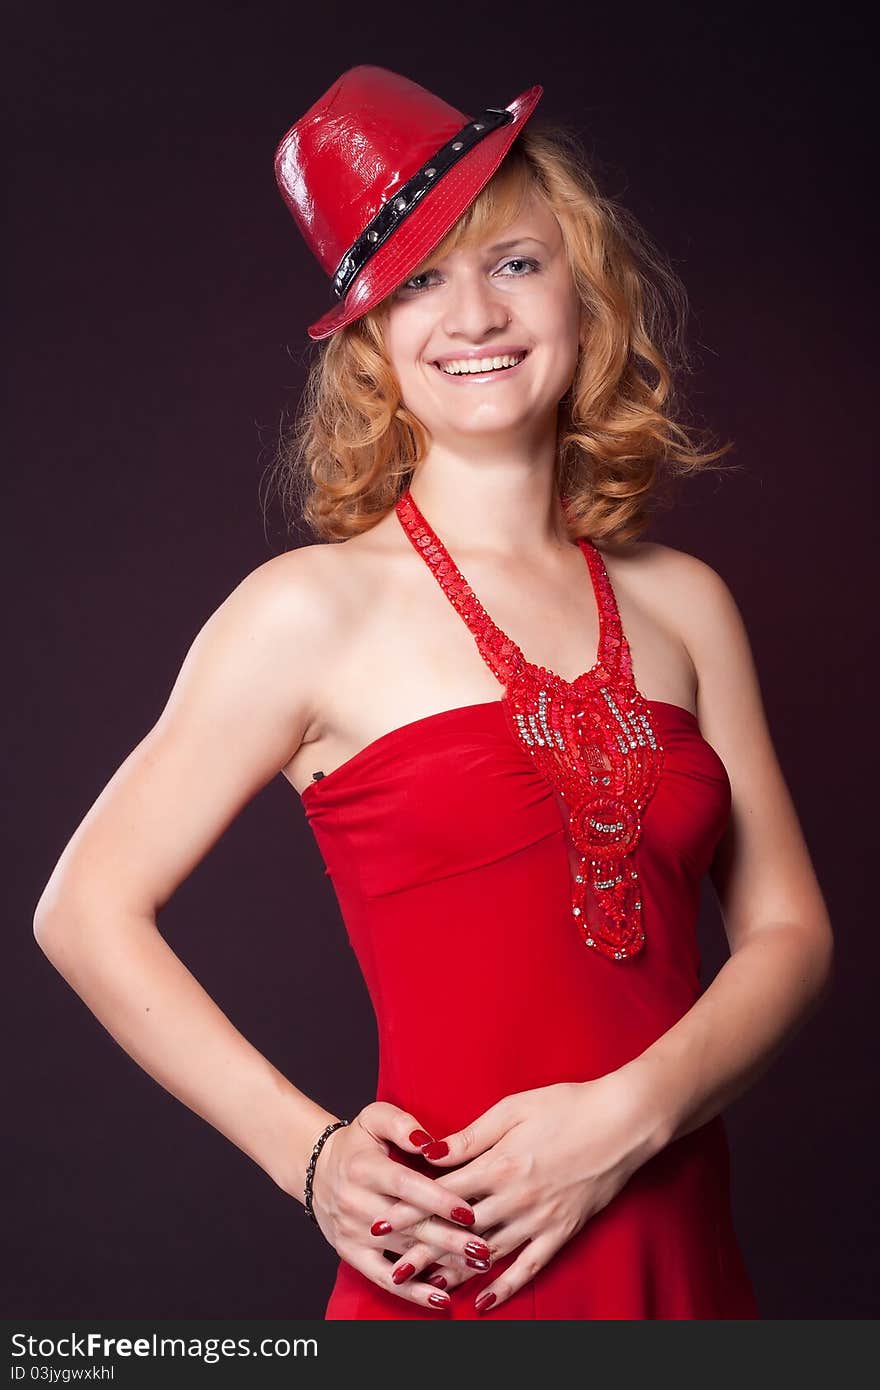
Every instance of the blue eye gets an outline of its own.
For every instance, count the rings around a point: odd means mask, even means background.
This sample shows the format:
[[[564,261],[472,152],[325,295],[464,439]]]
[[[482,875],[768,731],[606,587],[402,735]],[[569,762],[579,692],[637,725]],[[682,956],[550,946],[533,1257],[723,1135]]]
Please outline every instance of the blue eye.
[[[420,285],[415,282],[423,281],[429,276],[438,272],[427,271],[412,277],[401,285],[395,293],[407,292],[411,294],[417,294],[430,287],[429,285]],[[514,265],[528,267],[524,274],[515,274],[507,278],[522,278],[540,269],[539,262],[532,258],[517,257],[511,259],[504,263],[502,269]]]
[[[505,263],[507,265],[518,264],[526,266],[529,268],[529,272],[539,269],[539,264],[536,260],[529,258],[515,258]],[[513,278],[523,278],[518,276]]]

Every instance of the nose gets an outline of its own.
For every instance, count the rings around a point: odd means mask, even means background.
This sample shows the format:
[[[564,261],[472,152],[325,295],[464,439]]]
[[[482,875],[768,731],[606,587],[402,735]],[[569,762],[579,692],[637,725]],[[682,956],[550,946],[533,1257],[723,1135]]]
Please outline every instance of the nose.
[[[476,344],[494,329],[504,329],[510,321],[510,315],[502,294],[478,271],[472,274],[462,274],[456,278],[445,298],[443,321],[443,329],[450,342],[459,337]]]

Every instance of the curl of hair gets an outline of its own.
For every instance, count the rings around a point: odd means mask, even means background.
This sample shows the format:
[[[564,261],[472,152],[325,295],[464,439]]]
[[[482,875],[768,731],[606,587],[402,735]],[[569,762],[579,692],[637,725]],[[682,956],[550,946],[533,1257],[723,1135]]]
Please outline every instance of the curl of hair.
[[[685,421],[677,387],[682,374],[693,370],[685,339],[688,299],[679,277],[634,218],[618,201],[601,192],[577,135],[569,127],[533,120],[520,134],[495,174],[413,276],[458,248],[478,244],[512,223],[534,192],[543,199],[558,221],[581,306],[581,344],[571,386],[557,408],[557,494],[564,500],[567,537],[587,536],[596,541],[629,541],[644,533],[654,507],[669,504],[671,481],[713,467],[733,447],[730,442],[716,448]],[[317,345],[292,427],[282,422],[270,478],[288,518],[301,516],[319,539],[340,540],[370,529],[394,504],[431,444],[426,426],[403,404],[398,381],[383,348],[382,330],[389,299]]]

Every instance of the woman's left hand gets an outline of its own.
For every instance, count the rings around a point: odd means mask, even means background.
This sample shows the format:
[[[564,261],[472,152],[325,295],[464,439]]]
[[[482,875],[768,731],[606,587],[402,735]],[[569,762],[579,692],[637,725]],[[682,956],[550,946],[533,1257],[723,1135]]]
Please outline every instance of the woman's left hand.
[[[459,1193],[473,1208],[476,1218],[467,1235],[478,1235],[489,1246],[492,1263],[526,1242],[521,1252],[482,1294],[494,1293],[493,1308],[526,1284],[589,1219],[611,1201],[638,1168],[662,1147],[661,1127],[653,1100],[631,1071],[620,1070],[588,1082],[554,1084],[505,1097],[460,1131],[443,1137],[449,1152],[429,1162],[444,1170],[443,1184]],[[375,1215],[389,1223],[394,1232],[416,1237],[400,1259],[412,1267],[410,1279],[432,1265],[432,1278],[441,1273],[450,1289],[475,1273],[458,1254],[438,1262],[438,1251],[456,1249],[463,1234],[456,1226],[402,1201]],[[450,1245],[444,1237],[454,1232],[456,1238]]]

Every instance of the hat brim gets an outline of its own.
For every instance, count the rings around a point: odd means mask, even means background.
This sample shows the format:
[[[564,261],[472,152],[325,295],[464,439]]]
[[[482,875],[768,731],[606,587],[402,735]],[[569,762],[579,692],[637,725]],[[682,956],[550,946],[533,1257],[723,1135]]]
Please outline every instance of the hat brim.
[[[308,336],[315,341],[326,338],[372,309],[405,280],[443,238],[481,191],[500,165],[513,142],[539,102],[544,87],[537,83],[525,91],[506,107],[515,117],[511,122],[490,133],[457,162],[416,206],[374,254],[356,277],[344,298],[308,328]]]

